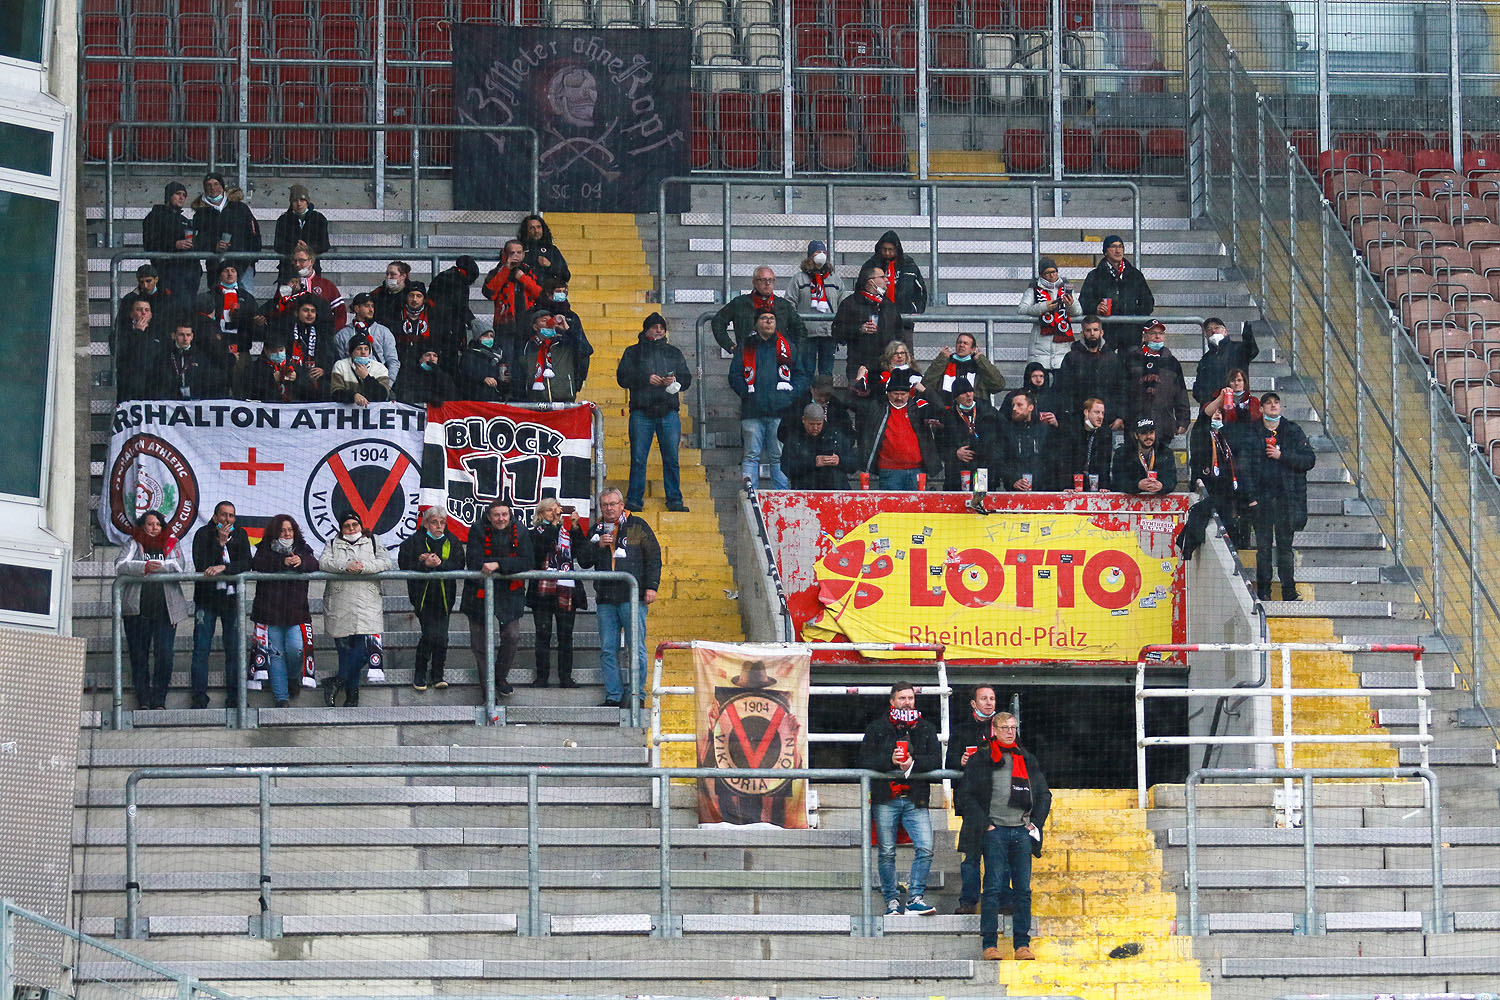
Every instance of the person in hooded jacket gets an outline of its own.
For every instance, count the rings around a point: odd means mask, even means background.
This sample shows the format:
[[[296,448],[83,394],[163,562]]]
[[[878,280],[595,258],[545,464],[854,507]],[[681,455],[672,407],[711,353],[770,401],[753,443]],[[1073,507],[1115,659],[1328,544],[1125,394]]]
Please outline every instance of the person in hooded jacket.
[[[440,405],[457,398],[455,384],[438,352],[434,349],[429,349],[419,356],[416,363],[405,366],[392,389],[392,398],[397,401],[417,406]]]
[[[458,257],[453,266],[437,273],[427,290],[427,311],[434,336],[440,344],[439,352],[446,362],[456,368],[458,356],[469,337],[469,333],[475,318],[469,304],[470,288],[479,276],[479,265],[473,258],[467,255]]]
[[[867,264],[861,271],[857,290],[842,300],[831,327],[835,342],[847,345],[846,376],[852,385],[861,369],[876,370],[885,347],[893,340],[903,340],[909,351],[913,349],[913,336],[902,324],[899,308],[886,295],[888,284],[885,269]]]
[[[536,556],[529,537],[514,518],[511,505],[502,499],[488,504],[480,519],[470,527],[465,549],[465,568],[485,573],[484,579],[466,581],[460,608],[469,619],[471,649],[481,673],[485,670],[487,653],[484,593],[487,588],[494,587],[493,607],[498,645],[494,654],[494,683],[497,696],[510,696],[515,689],[507,681],[519,646],[520,623],[525,611],[525,582],[518,580],[495,580],[494,575],[504,576],[536,569]]]
[[[1223,320],[1217,317],[1209,317],[1201,324],[1207,346],[1196,368],[1194,385],[1192,389],[1193,398],[1200,405],[1210,402],[1222,387],[1228,384],[1229,373],[1236,369],[1247,372],[1250,362],[1260,354],[1251,322],[1247,321],[1243,324],[1241,341],[1236,341],[1230,338]]]
[[[264,629],[264,663],[260,664],[267,672],[277,707],[286,707],[293,693],[300,693],[304,676],[305,653],[310,652],[311,632],[311,614],[308,599],[308,584],[304,579],[258,581],[250,616],[257,635],[256,649],[262,648],[261,634]],[[296,521],[290,515],[280,514],[271,518],[251,560],[250,570],[261,573],[302,574],[319,571],[319,561],[304,538]]]
[[[543,310],[555,317],[566,322],[565,332],[572,345],[575,355],[575,373],[580,389],[588,376],[594,349],[588,338],[582,320],[572,307],[568,282],[549,280],[544,286],[535,309]]]
[[[375,307],[375,320],[388,328],[394,330],[406,305],[406,291],[411,272],[410,264],[401,260],[392,260],[387,265],[383,282],[369,293],[374,301]]]
[[[511,381],[510,376],[511,360],[504,345],[498,339],[495,331],[486,326],[476,331],[475,335],[460,356],[458,390],[464,400],[503,402],[509,398]]]
[[[1053,458],[1051,449],[1054,428],[1040,419],[1032,396],[1023,390],[1011,394],[1011,407],[1004,434],[998,449],[999,489],[1021,491],[1040,491],[1049,489]],[[991,490],[997,489],[996,483],[992,481]]]
[[[925,312],[927,304],[927,290],[921,270],[915,261],[905,254],[899,235],[893,230],[888,230],[880,237],[875,246],[873,255],[865,262],[864,267],[875,267],[886,273],[887,281],[885,299],[894,303],[901,314],[906,315]]]
[[[204,177],[202,195],[194,201],[194,249],[205,253],[228,254],[232,253],[251,254],[259,253],[263,248],[259,225],[249,206],[244,203],[242,191],[237,187],[226,190],[222,174],[211,172]],[[256,257],[229,257],[210,260],[208,271],[217,274],[222,259],[232,261],[236,269],[239,284],[248,295],[254,296]]]
[[[557,641],[557,674],[560,688],[572,688],[578,686],[572,677],[573,659],[573,634],[577,611],[588,610],[585,588],[573,579],[532,580],[527,591],[527,603],[532,611],[536,637],[536,668],[534,686],[543,688],[549,686],[551,671],[551,641],[555,622]],[[587,542],[587,536],[569,513],[565,513],[556,497],[545,497],[537,504],[535,520],[527,532],[540,569],[562,573],[575,569],[575,553],[581,553]]]
[[[1003,418],[1010,413],[1013,399],[1022,392],[1030,396],[1037,420],[1049,427],[1056,428],[1069,410],[1069,401],[1053,387],[1054,373],[1039,362],[1029,362],[1024,371],[1022,384],[1003,398],[999,411]]]
[[[1140,347],[1123,355],[1127,376],[1126,382],[1128,423],[1149,416],[1157,426],[1157,435],[1168,445],[1176,435],[1187,432],[1191,413],[1183,371],[1180,363],[1165,342],[1165,326],[1159,321],[1152,320],[1142,334]]]
[[[567,283],[572,277],[566,260],[556,244],[549,226],[541,216],[533,214],[521,219],[515,238],[520,241],[524,250],[524,261],[541,281],[552,280]]]
[[[804,366],[812,374],[833,374],[837,344],[832,333],[831,322],[843,297],[843,286],[836,275],[825,242],[814,240],[808,244],[806,256],[792,280],[792,300],[798,314],[819,314],[827,317],[823,320],[805,321],[806,335],[803,341]]]
[[[1306,434],[1298,424],[1282,417],[1282,402],[1278,393],[1268,391],[1260,399],[1262,416],[1260,422],[1247,425],[1247,433],[1253,443],[1246,447],[1246,469],[1250,475],[1257,543],[1256,580],[1257,597],[1261,600],[1270,600],[1273,565],[1280,580],[1283,601],[1300,600],[1295,581],[1295,533],[1306,526],[1308,515],[1306,476],[1316,463],[1316,455]]]
[[[1055,388],[1070,416],[1081,412],[1087,399],[1098,398],[1105,406],[1105,425],[1113,430],[1123,429],[1128,395],[1126,391],[1126,368],[1119,353],[1106,348],[1102,321],[1097,316],[1085,316],[1082,322],[1080,336],[1072,345],[1056,374]]]
[[[413,689],[424,693],[430,684],[442,690],[448,687],[444,674],[448,650],[449,620],[458,593],[457,580],[411,579],[407,581],[408,596],[420,628],[420,635],[414,655]],[[419,529],[403,542],[398,551],[397,564],[401,570],[415,572],[450,572],[464,569],[465,549],[462,543],[448,534],[446,510],[435,505],[422,512]]]
[[[349,356],[338,361],[333,366],[330,383],[330,396],[334,401],[348,405],[367,406],[373,402],[385,402],[390,398],[391,378],[385,367],[373,357],[370,341],[362,335],[356,335],[349,340]]]
[[[983,468],[997,474],[1002,445],[1007,432],[999,413],[985,400],[979,398],[967,377],[959,376],[953,382],[953,401],[944,412],[940,437],[945,478],[944,489],[951,491],[972,488],[972,476],[976,469]],[[964,472],[969,474],[969,484],[964,483]]]
[[[961,853],[982,852],[985,869],[980,911],[981,946],[985,960],[999,960],[1003,957],[998,947],[999,916],[1003,901],[1008,903],[1012,918],[1012,939],[1015,960],[1027,961],[1036,959],[1030,944],[1032,898],[1030,883],[1033,857],[1041,857],[1045,822],[1050,814],[1051,793],[1037,758],[1018,743],[1019,720],[1009,712],[997,712],[992,718],[989,736],[971,754],[966,747],[960,758],[963,774],[955,791],[955,808],[962,820],[958,844]]]
[[[152,207],[143,221],[142,233],[144,250],[148,253],[180,253],[194,250],[196,231],[194,220],[187,212],[188,190],[181,182],[173,181],[166,184],[164,202]],[[191,304],[197,294],[203,274],[203,263],[197,260],[158,258],[150,262],[160,274],[161,284],[178,303]]]
[[[379,580],[329,581],[324,594],[325,630],[334,639],[338,657],[338,673],[324,688],[324,704],[333,706],[338,690],[344,691],[344,707],[358,707],[361,680],[367,667],[380,668],[382,659],[383,599]],[[327,543],[320,559],[323,570],[330,573],[375,574],[394,569],[396,564],[386,549],[364,526],[359,516],[348,510],[339,516],[339,534]]]
[[[1150,316],[1155,308],[1154,297],[1141,271],[1125,259],[1125,243],[1118,235],[1110,234],[1103,240],[1101,260],[1087,276],[1079,296],[1079,303],[1084,313],[1103,317],[1118,316]],[[1144,327],[1138,324],[1106,324],[1108,348],[1124,353],[1133,350],[1140,340]]]
[[[328,219],[312,205],[308,190],[303,184],[294,184],[290,186],[288,209],[277,219],[273,239],[273,251],[287,259],[298,249],[307,250],[316,257],[330,250]]]
[[[587,355],[581,357],[566,316],[554,314],[543,308],[535,308],[524,320],[530,337],[518,343],[517,353],[511,368],[511,398],[521,402],[572,402],[581,388],[588,366]]]
[[[1023,294],[1018,310],[1020,314],[1038,320],[1038,330],[1031,343],[1028,360],[1041,363],[1048,370],[1057,371],[1075,340],[1076,322],[1084,313],[1067,280],[1061,278],[1056,261],[1045,256],[1039,260],[1038,275]]]
[[[187,603],[180,584],[158,584],[125,587],[122,596],[123,624],[128,647],[135,697],[139,709],[164,709],[173,666],[173,651],[177,624],[188,617]],[[168,531],[163,517],[157,510],[148,510],[142,515],[135,534],[128,541],[117,560],[117,575],[146,577],[156,573],[192,573],[190,555]],[[155,670],[150,669],[154,649]]]
[[[629,392],[629,434],[631,459],[628,489],[624,498],[627,511],[638,512],[643,509],[648,459],[654,436],[662,459],[663,484],[669,510],[686,512],[688,508],[682,496],[678,455],[681,436],[680,403],[684,392],[692,383],[692,372],[682,352],[668,342],[667,322],[661,314],[654,312],[646,317],[636,343],[626,348],[617,367],[617,383]]]
[[[268,403],[296,403],[306,401],[317,394],[317,388],[301,359],[291,357],[286,334],[278,329],[266,334],[262,352],[251,361],[247,368],[245,382],[245,398]]]

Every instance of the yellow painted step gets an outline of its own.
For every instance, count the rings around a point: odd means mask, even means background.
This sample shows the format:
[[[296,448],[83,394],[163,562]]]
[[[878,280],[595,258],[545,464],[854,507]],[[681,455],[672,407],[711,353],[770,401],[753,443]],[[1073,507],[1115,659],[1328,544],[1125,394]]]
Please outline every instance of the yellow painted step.
[[[1035,961],[1024,962],[1006,961],[998,962],[999,982],[1011,989],[1039,986],[1072,985],[1095,986],[1118,983],[1196,984],[1200,982],[1200,969],[1197,961],[1177,959],[1148,960],[1143,958],[1116,960],[1084,960],[1065,962],[1047,960],[1044,946]],[[1039,947],[1034,943],[1033,952]]]

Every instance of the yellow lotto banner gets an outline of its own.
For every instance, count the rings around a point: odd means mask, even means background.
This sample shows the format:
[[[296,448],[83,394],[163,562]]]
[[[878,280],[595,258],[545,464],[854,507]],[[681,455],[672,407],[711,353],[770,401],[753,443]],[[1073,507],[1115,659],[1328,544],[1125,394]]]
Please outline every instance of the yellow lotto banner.
[[[1186,503],[1137,509],[1139,502],[1117,495],[1085,495],[1094,499],[1065,510],[1001,509],[982,515],[966,510],[870,509],[883,506],[915,506],[890,494],[779,494],[766,498],[769,534],[778,540],[778,559],[794,620],[806,641],[943,643],[948,659],[1133,662],[1143,644],[1183,641],[1182,579],[1174,540]],[[1037,506],[1043,497],[1017,498]]]

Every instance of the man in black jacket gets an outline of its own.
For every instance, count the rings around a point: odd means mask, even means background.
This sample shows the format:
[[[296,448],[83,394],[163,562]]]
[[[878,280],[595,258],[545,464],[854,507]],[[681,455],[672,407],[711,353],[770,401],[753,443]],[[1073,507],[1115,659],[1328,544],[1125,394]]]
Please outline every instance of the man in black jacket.
[[[1259,425],[1250,425],[1251,433],[1263,439],[1246,447],[1247,469],[1251,479],[1257,546],[1256,583],[1259,600],[1270,600],[1274,548],[1275,568],[1281,582],[1283,600],[1296,601],[1300,599],[1295,582],[1294,533],[1305,527],[1308,518],[1306,475],[1315,465],[1316,455],[1304,431],[1294,422],[1282,418],[1282,405],[1279,393],[1269,392],[1261,397],[1262,420]]]
[[[427,291],[426,307],[433,338],[441,345],[439,352],[452,373],[456,371],[459,354],[467,343],[474,316],[469,304],[470,288],[480,275],[478,262],[466,255],[458,257],[453,266],[438,273],[433,279]]]
[[[941,470],[941,455],[927,418],[941,419],[936,406],[923,396],[912,392],[910,387],[921,379],[913,369],[899,367],[891,371],[884,395],[874,394],[856,400],[856,426],[858,441],[855,472],[876,473],[881,490],[915,492],[920,489],[922,474],[934,480]]]
[[[419,692],[426,692],[429,681],[440,690],[447,687],[444,672],[448,647],[449,619],[457,594],[457,580],[407,580],[409,599],[421,630],[415,653],[413,688]],[[433,505],[422,512],[420,528],[403,542],[398,552],[398,566],[400,570],[426,572],[447,572],[462,569],[465,564],[465,551],[462,544],[446,534],[446,510]]]
[[[195,213],[193,225],[196,231],[194,248],[200,251],[223,254],[232,252],[257,253],[262,250],[262,239],[258,223],[238,188],[227,192],[222,174],[213,171],[204,177],[202,196],[194,202]],[[234,259],[240,285],[253,297],[256,266],[256,258]],[[210,263],[210,273],[216,272],[220,264],[216,261]]]
[[[875,247],[873,255],[865,263],[865,267],[875,267],[885,272],[887,279],[886,298],[895,304],[903,315],[925,312],[927,304],[927,291],[922,273],[917,263],[905,254],[899,235],[893,230],[887,230],[880,238]]]
[[[755,323],[758,312],[768,309],[775,313],[778,330],[791,340],[795,349],[807,340],[807,331],[791,299],[777,294],[775,287],[775,273],[771,267],[763,265],[754,269],[752,276],[752,291],[732,298],[711,319],[711,330],[716,341],[725,352],[733,352],[756,334]]]
[[[1079,303],[1084,313],[1102,316],[1150,316],[1155,307],[1154,297],[1141,271],[1125,259],[1125,245],[1120,236],[1111,234],[1105,237],[1102,248],[1103,255],[1099,263],[1086,277],[1080,296]],[[1110,349],[1123,352],[1133,349],[1140,341],[1143,326],[1133,323],[1128,324],[1110,323],[1107,339]]]
[[[1014,958],[1023,961],[1036,959],[1030,945],[1031,903],[1030,877],[1033,858],[1041,855],[1043,828],[1050,811],[1051,795],[1037,758],[1018,744],[1019,721],[1009,712],[994,715],[990,732],[963,766],[963,774],[955,794],[955,807],[962,820],[958,849],[965,854],[981,850],[986,865],[982,895],[980,933],[984,959],[997,961],[1003,957],[998,948],[999,914],[1006,900],[1012,913]]]
[[[1085,401],[1082,414],[1069,415],[1053,434],[1051,448],[1053,459],[1049,488],[1055,490],[1073,490],[1079,488],[1078,477],[1082,476],[1082,490],[1110,489],[1110,470],[1113,446],[1113,432],[1105,423],[1105,403],[1094,396]]]
[[[944,488],[950,491],[971,489],[975,469],[999,470],[997,464],[1006,430],[999,414],[986,400],[979,399],[972,384],[966,376],[959,376],[952,382],[953,402],[943,413],[943,423],[940,435],[945,478]]]
[[[235,506],[228,501],[221,501],[215,506],[212,520],[195,533],[192,544],[193,567],[205,578],[194,585],[195,618],[194,639],[190,675],[192,708],[209,708],[208,685],[208,658],[217,623],[222,627],[225,662],[225,687],[228,705],[237,703],[236,649],[241,642],[235,596],[239,584],[216,579],[224,574],[238,574],[250,570],[251,550],[247,532],[235,524]]]
[[[1178,479],[1174,455],[1170,447],[1158,434],[1155,422],[1151,417],[1140,417],[1134,424],[1132,437],[1123,442],[1115,454],[1111,466],[1110,479],[1112,490],[1133,494],[1158,495],[1175,491]]]
[[[172,335],[171,340],[157,356],[153,377],[147,394],[149,398],[178,401],[217,398],[225,396],[227,392],[229,371],[224,357],[195,345],[193,328],[186,320],[178,324]]]
[[[192,251],[197,230],[194,221],[185,212],[188,198],[187,187],[175,181],[166,185],[164,203],[153,206],[143,221],[143,247],[147,253],[175,253]],[[203,270],[201,261],[159,258],[151,262],[161,276],[161,284],[179,303],[190,304],[197,293]]]
[[[163,331],[163,325],[155,315],[150,301],[138,298],[112,329],[109,347],[114,363],[118,403],[130,399],[148,398],[153,388],[151,382],[160,357],[168,340]]]
[[[1080,336],[1064,357],[1056,378],[1055,388],[1068,410],[1070,417],[1082,412],[1085,399],[1096,398],[1102,400],[1105,407],[1105,425],[1112,430],[1124,429],[1128,395],[1126,391],[1126,369],[1119,353],[1106,349],[1102,322],[1097,316],[1089,315],[1082,320]]]
[[[794,490],[839,490],[848,488],[848,476],[854,464],[853,443],[847,432],[825,418],[825,410],[816,403],[807,403],[801,413],[800,420],[786,437],[781,456],[781,469]],[[792,425],[791,419],[785,419],[782,426]]]
[[[933,854],[933,835],[929,813],[930,782],[904,780],[912,774],[937,770],[942,762],[942,752],[933,723],[923,720],[915,705],[916,689],[911,683],[897,682],[891,686],[888,711],[871,722],[864,733],[859,756],[859,767],[878,772],[902,771],[903,780],[871,780],[870,787],[873,819],[877,832],[879,873],[887,917],[905,912],[931,916],[937,910],[923,899]],[[909,895],[903,911],[896,879],[896,854],[898,831],[904,827],[915,849],[908,885]]]
[[[535,570],[536,560],[528,535],[516,520],[509,500],[501,499],[489,503],[480,519],[470,527],[465,550],[465,568],[484,572],[484,578],[466,580],[461,607],[469,621],[471,647],[479,670],[484,673],[487,653],[484,593],[487,588],[494,588],[493,607],[498,643],[494,655],[494,681],[496,694],[502,697],[511,695],[515,689],[507,681],[519,646],[520,624],[525,612],[525,586],[523,581],[493,578]]]
[[[637,620],[631,622],[628,586],[621,582],[602,582],[596,587],[598,624],[601,644],[600,666],[605,688],[604,707],[618,707],[630,693],[621,680],[629,681],[640,704],[644,704],[647,673],[645,640],[647,607],[656,601],[661,581],[662,561],[661,546],[647,521],[626,511],[623,497],[617,489],[608,489],[599,496],[600,519],[592,526],[588,541],[576,555],[582,568],[627,572],[637,581],[639,600]],[[638,671],[633,678],[628,663],[622,672],[618,660],[623,632],[625,655],[638,663]]]
[[[944,763],[945,770],[962,770],[979,747],[988,740],[993,719],[996,713],[997,698],[994,686],[983,684],[973,688],[969,713],[955,720]],[[983,851],[963,853],[960,869],[961,883],[959,901],[954,911],[956,915],[973,914],[977,912],[981,894],[981,867]]]
[[[617,368],[617,383],[629,391],[629,436],[631,453],[630,476],[625,502],[626,509],[635,512],[643,509],[648,457],[654,436],[662,459],[664,489],[669,511],[688,512],[681,490],[678,457],[681,436],[680,405],[682,393],[691,383],[691,371],[681,351],[667,341],[667,323],[660,313],[652,313],[645,320],[636,344],[625,348]]]
[[[414,362],[403,367],[399,378],[393,386],[392,399],[418,406],[441,405],[455,398],[456,392],[454,382],[445,369],[442,358],[436,350],[428,349]]]
[[[289,258],[297,249],[306,250],[315,256],[328,252],[331,246],[327,218],[311,204],[308,188],[301,184],[290,185],[288,209],[277,219],[273,239],[273,249],[284,258]]]
[[[516,236],[524,248],[524,261],[542,281],[550,279],[566,283],[570,280],[571,274],[568,264],[556,245],[550,228],[541,216],[533,214],[525,217],[519,225]]]
[[[1260,354],[1251,322],[1245,322],[1242,329],[1242,339],[1238,342],[1229,338],[1225,323],[1219,317],[1208,317],[1201,326],[1208,345],[1197,366],[1192,394],[1195,401],[1200,405],[1209,403],[1228,382],[1229,371],[1236,369],[1244,370],[1248,378],[1250,362]]]
[[[1039,491],[1047,489],[1050,484],[1047,480],[1052,464],[1050,448],[1052,428],[1038,419],[1032,397],[1024,391],[1019,391],[1012,397],[1010,418],[1005,427],[1005,434],[999,448],[1000,481],[1004,490],[1027,491]]]

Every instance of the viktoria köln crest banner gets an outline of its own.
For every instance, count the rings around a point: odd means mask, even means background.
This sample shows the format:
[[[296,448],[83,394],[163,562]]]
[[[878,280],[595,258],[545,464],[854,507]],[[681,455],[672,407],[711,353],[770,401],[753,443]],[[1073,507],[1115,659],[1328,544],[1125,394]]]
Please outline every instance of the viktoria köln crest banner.
[[[423,458],[422,507],[446,504],[451,534],[466,542],[468,530],[491,500],[509,500],[520,525],[530,525],[537,503],[545,497],[556,497],[565,511],[586,519],[590,516],[592,483],[592,406],[555,404],[548,410],[481,402],[456,402],[430,407]]]
[[[335,535],[340,512],[352,510],[391,549],[416,530],[425,409],[393,403],[356,407],[334,404],[268,404],[231,400],[127,401],[115,409],[98,520],[113,543],[123,543],[147,510],[160,511],[174,537],[187,538],[225,499],[235,504],[238,522],[255,541],[274,514],[292,514],[315,549]]]
[[[696,729],[699,767],[761,769],[766,777],[699,779],[698,800],[700,823],[770,823],[784,828],[807,828],[805,780],[777,777],[776,770],[806,767],[810,656],[806,647],[696,643],[694,649],[696,672]]]

